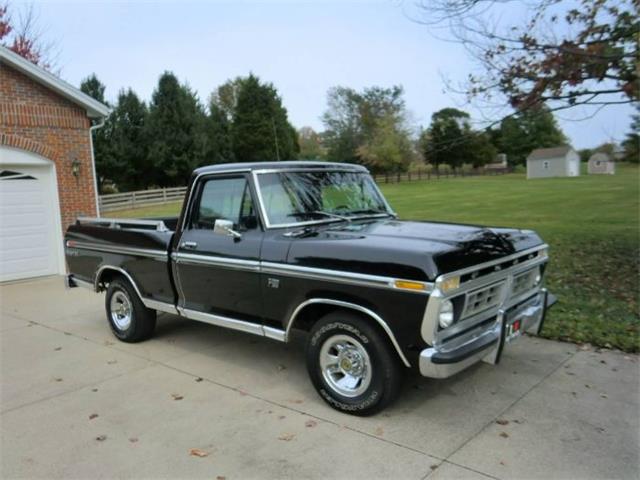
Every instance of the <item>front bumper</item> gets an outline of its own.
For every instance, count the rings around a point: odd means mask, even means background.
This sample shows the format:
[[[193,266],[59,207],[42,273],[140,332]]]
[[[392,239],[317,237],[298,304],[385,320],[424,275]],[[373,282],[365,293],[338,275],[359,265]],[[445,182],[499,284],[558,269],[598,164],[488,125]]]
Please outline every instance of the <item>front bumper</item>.
[[[547,310],[556,302],[556,297],[543,289],[536,296],[509,310],[500,310],[495,321],[486,331],[464,344],[450,350],[432,348],[427,348],[421,352],[419,360],[419,368],[422,376],[434,378],[447,378],[465,369],[481,360],[494,364],[499,362],[504,345],[513,339],[508,339],[505,334],[506,326],[514,320],[519,320],[522,324],[521,331],[537,334],[542,330]]]

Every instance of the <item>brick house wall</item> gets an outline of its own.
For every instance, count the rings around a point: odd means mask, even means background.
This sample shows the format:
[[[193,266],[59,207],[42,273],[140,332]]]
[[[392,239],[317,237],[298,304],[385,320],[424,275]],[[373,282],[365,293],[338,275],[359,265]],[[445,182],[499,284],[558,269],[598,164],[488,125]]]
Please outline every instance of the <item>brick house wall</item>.
[[[90,129],[91,123],[85,110],[70,101],[8,66],[0,63],[0,144],[36,153],[55,163],[59,193],[59,198],[63,231],[81,215],[93,216],[97,215],[94,173],[91,154]],[[78,177],[73,176],[71,164],[75,158],[80,162],[80,172]]]

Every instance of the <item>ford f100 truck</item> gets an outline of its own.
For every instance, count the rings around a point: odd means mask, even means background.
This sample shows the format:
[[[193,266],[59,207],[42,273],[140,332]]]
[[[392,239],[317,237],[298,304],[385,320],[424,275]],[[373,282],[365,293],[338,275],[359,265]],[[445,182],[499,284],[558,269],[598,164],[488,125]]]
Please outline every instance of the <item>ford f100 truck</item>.
[[[537,234],[528,230],[399,220],[366,169],[359,165],[319,162],[229,163],[199,168],[193,173],[179,218],[145,219],[79,218],[65,233],[68,287],[85,286],[97,292],[106,290],[106,315],[114,336],[127,343],[148,339],[154,331],[157,311],[287,342],[294,329],[307,332],[306,360],[309,376],[320,396],[335,409],[359,415],[373,414],[388,405],[398,394],[405,369],[414,368],[427,377],[446,378],[481,360],[496,364],[507,344],[525,332],[540,333],[547,309],[555,300],[542,286],[549,249]]]

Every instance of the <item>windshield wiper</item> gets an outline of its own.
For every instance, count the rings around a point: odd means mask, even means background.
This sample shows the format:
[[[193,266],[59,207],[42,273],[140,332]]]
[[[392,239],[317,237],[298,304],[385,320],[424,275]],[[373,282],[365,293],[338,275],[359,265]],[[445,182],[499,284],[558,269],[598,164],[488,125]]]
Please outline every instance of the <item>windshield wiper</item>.
[[[383,214],[391,216],[392,215],[389,211],[385,210],[375,209],[360,209],[362,210],[358,210],[350,211],[349,213],[354,215],[367,214]]]
[[[293,216],[297,217],[301,216],[320,215],[341,220],[344,221],[351,222],[351,219],[345,216],[340,215],[320,210],[310,211],[300,212],[289,214],[289,216]]]
[[[313,214],[324,215],[328,217],[335,218],[339,219],[344,221],[351,222],[351,218],[341,215],[329,212],[322,211],[320,210],[315,210],[317,211],[308,212]]]

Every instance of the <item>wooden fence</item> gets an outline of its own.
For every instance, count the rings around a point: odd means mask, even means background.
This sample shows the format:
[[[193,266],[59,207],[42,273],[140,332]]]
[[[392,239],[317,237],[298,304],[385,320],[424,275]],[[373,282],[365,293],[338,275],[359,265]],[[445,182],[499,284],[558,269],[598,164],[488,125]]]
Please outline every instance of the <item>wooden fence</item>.
[[[102,213],[111,211],[127,209],[160,204],[177,201],[181,201],[186,193],[187,187],[174,187],[158,189],[137,191],[113,194],[107,194],[99,196],[100,209]],[[485,169],[449,171],[428,170],[424,169],[395,174],[391,173],[373,175],[374,179],[378,184],[428,180],[438,180],[443,178],[496,175],[501,175],[510,172],[510,169]]]
[[[102,213],[110,211],[127,209],[159,204],[182,200],[188,187],[173,187],[171,188],[166,188],[102,195],[99,197],[100,211]]]

